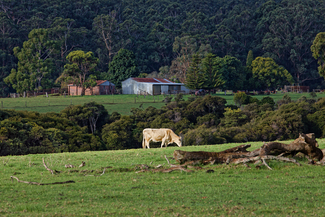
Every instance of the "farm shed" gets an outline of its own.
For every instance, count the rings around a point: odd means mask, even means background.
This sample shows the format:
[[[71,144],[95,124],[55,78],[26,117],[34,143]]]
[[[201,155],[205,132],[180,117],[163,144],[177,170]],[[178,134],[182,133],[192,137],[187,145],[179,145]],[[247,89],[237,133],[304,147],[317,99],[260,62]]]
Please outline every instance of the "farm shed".
[[[97,85],[96,86],[92,88],[92,90],[89,88],[88,87],[85,91],[85,95],[101,95],[114,94],[115,92],[115,85],[112,83],[106,80],[98,80],[96,81]],[[77,95],[81,95],[82,89],[82,88],[77,86],[73,84],[69,84],[68,87],[68,94],[73,96]]]
[[[190,90],[185,87],[183,83],[176,83],[171,81],[167,79],[155,78],[130,78],[122,82],[122,93],[125,94],[136,94],[145,95],[143,94],[151,95],[168,94],[185,93],[189,93]]]

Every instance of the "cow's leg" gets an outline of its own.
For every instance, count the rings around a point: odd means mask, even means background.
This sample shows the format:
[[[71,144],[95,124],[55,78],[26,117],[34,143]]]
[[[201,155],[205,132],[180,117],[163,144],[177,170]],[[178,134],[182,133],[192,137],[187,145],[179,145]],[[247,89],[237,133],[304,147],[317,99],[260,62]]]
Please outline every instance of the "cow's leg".
[[[163,140],[162,138],[161,147],[162,149],[164,145],[165,145],[166,141],[165,137]],[[167,146],[166,145],[166,147],[167,147]]]
[[[149,145],[151,140],[149,139],[150,140],[146,140],[146,146],[149,150],[150,149]]]

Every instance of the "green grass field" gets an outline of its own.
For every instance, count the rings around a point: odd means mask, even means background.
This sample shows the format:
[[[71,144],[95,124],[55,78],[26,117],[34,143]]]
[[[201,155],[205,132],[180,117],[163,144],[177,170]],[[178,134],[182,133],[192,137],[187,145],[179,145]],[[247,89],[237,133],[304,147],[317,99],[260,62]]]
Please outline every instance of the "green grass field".
[[[323,199],[325,194],[324,183],[324,167],[308,165],[305,160],[301,159],[302,166],[274,161],[268,163],[274,170],[269,170],[263,166],[257,170],[253,164],[250,169],[240,165],[210,165],[191,173],[176,171],[169,173],[136,173],[135,168],[137,164],[146,164],[152,167],[161,164],[168,168],[164,155],[171,157],[174,150],[179,149],[189,151],[221,151],[239,144],[220,145],[158,148],[145,150],[141,149],[113,151],[70,153],[0,157],[0,216],[255,216],[323,216],[325,207]],[[44,183],[60,182],[72,180],[76,183],[49,185],[33,185],[11,181],[10,176],[17,176],[20,180]],[[42,161],[43,156],[48,167],[62,172],[54,176],[44,168]],[[86,161],[86,167],[65,169],[65,164],[80,165],[82,161]],[[251,150],[261,146],[261,142],[252,143]],[[325,148],[325,139],[319,140],[320,148]],[[213,169],[214,173],[207,173],[206,169]],[[105,174],[101,175],[106,166]]]
[[[4,98],[0,99],[0,103],[1,108],[6,109],[24,110],[31,111],[36,111],[41,113],[50,112],[59,112],[71,104],[76,105],[81,105],[87,102],[94,101],[98,103],[103,104],[109,113],[116,111],[124,115],[129,115],[131,108],[140,108],[138,107],[146,108],[152,106],[157,108],[161,108],[161,107],[166,104],[161,101],[165,98],[162,96],[146,96],[144,99],[144,96],[128,95],[102,95],[98,96],[83,96],[71,97],[55,96],[51,96],[47,98],[43,96],[34,97],[26,98]],[[298,99],[303,95],[310,99],[310,95],[307,93],[289,93],[289,94],[293,101]],[[233,95],[225,95],[221,93],[218,93],[217,96],[224,97],[227,101],[228,104],[234,104]],[[283,97],[282,93],[268,95],[274,98],[275,102],[279,100]],[[266,95],[256,95],[255,98],[262,99]],[[318,93],[316,97],[324,97],[325,95],[324,93]],[[184,98],[187,99],[190,95],[185,95]]]

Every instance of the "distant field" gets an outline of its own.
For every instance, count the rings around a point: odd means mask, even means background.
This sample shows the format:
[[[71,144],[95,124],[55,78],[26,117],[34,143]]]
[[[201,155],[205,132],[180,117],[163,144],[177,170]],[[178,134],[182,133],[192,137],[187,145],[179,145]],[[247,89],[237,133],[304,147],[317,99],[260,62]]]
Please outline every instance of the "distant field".
[[[98,103],[103,104],[109,113],[116,111],[124,115],[129,115],[131,108],[140,108],[138,107],[146,108],[152,106],[157,108],[161,108],[161,107],[166,104],[161,101],[165,98],[162,95],[153,97],[154,96],[140,96],[136,97],[136,95],[102,95],[98,96],[75,96],[73,97],[69,96],[65,97],[61,96],[51,96],[47,98],[43,96],[34,97],[26,98],[0,98],[0,104],[1,108],[6,109],[11,109],[32,111],[36,111],[41,113],[50,112],[59,112],[71,104],[75,105],[79,105],[83,104],[87,102],[94,101]],[[226,99],[228,104],[234,104],[233,95],[224,95],[223,93],[214,94],[221,97]],[[307,93],[289,93],[290,97],[294,100],[298,99],[303,95],[310,99],[310,95]],[[273,98],[274,98],[275,102],[281,99],[285,95],[280,93],[268,95]],[[253,97],[261,99],[267,95],[257,95]],[[325,95],[324,93],[318,93],[316,97],[324,97]],[[189,97],[189,94],[184,96],[185,99]]]
[[[169,216],[298,216],[323,216],[325,207],[323,199],[325,195],[324,182],[324,167],[308,165],[305,160],[301,159],[302,166],[274,161],[268,163],[274,170],[269,170],[263,166],[258,170],[252,163],[250,169],[242,165],[209,165],[190,173],[175,171],[168,173],[156,173],[150,172],[136,173],[137,164],[145,164],[154,168],[159,165],[169,168],[164,156],[171,157],[174,150],[180,149],[188,151],[221,151],[239,144],[226,144],[201,146],[157,148],[148,150],[140,149],[113,151],[29,155],[0,157],[0,196],[0,216]],[[48,185],[43,186],[18,183],[15,179],[11,181],[10,176],[15,176],[21,180],[43,183],[64,182],[72,179],[76,183]],[[53,175],[43,167],[42,157],[50,169],[61,171],[58,175]],[[80,165],[81,161],[85,161],[87,166],[65,169],[65,164]],[[249,150],[254,150],[263,144],[255,141]],[[319,140],[320,148],[325,148],[325,139]],[[207,173],[208,168],[215,172]],[[176,162],[170,158],[172,164]],[[107,168],[104,174],[103,169]]]

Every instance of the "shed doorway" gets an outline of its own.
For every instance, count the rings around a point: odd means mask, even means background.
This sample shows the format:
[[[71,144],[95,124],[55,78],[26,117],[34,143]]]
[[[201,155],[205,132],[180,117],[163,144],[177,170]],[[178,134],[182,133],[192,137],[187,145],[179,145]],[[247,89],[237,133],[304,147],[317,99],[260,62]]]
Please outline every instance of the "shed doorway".
[[[160,95],[161,93],[161,85],[153,85],[153,95]]]

